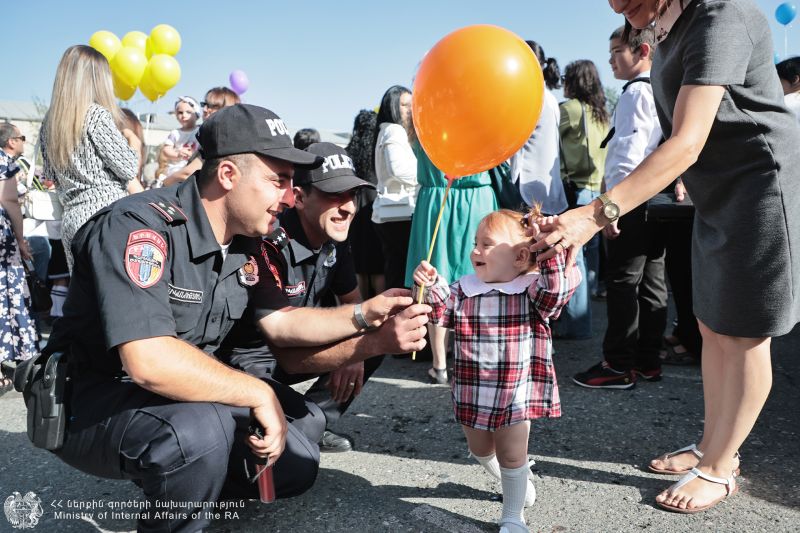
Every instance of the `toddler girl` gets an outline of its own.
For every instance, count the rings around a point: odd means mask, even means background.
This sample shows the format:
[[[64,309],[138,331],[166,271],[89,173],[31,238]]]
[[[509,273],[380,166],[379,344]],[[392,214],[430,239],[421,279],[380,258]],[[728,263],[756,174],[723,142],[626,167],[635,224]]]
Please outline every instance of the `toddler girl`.
[[[539,227],[532,222],[538,215],[537,210],[527,215],[504,209],[488,214],[479,224],[471,260],[476,274],[466,275],[449,287],[430,264],[424,261],[414,271],[416,285],[425,287],[425,302],[433,307],[432,322],[454,330],[455,358],[452,392],[456,419],[461,424],[467,439],[470,452],[491,475],[502,482],[503,508],[500,531],[511,533],[527,531],[522,510],[525,504],[532,505],[535,500],[535,488],[531,482],[527,456],[530,418],[560,417],[560,403],[552,357],[550,319],[557,317],[581,280],[578,269],[565,266],[565,253],[560,253],[536,267],[536,257],[529,251],[530,240],[525,234],[530,230],[538,239]]]
[[[197,121],[200,116],[200,109],[197,103],[192,97],[182,96],[175,103],[175,115],[181,127],[170,132],[161,149],[160,162],[165,165],[160,181],[187,165],[188,160],[197,150],[199,146],[196,136],[198,130]]]

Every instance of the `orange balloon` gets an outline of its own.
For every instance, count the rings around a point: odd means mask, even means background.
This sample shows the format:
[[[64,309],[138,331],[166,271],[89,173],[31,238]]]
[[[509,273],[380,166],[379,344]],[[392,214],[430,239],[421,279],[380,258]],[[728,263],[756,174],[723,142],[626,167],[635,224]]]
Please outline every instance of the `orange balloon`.
[[[544,81],[539,63],[529,46],[514,33],[494,25],[475,25],[456,30],[439,41],[423,58],[415,79],[413,91],[413,121],[420,143],[436,167],[451,176],[471,175],[497,166],[518,151],[532,134],[540,115],[543,101]]]

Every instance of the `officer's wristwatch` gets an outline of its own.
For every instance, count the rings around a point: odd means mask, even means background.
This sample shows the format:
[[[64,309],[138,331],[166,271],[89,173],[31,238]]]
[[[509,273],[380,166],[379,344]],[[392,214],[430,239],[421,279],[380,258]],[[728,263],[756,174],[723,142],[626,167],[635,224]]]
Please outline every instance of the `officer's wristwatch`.
[[[614,222],[619,218],[620,210],[619,206],[615,203],[608,197],[606,193],[602,193],[597,199],[601,201],[600,211],[601,215],[610,223]]]

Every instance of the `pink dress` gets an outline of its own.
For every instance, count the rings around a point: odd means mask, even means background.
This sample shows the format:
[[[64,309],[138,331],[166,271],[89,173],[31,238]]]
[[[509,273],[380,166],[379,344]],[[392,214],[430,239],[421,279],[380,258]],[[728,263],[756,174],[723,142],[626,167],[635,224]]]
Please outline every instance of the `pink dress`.
[[[426,291],[425,301],[433,307],[432,321],[443,327],[453,329],[455,337],[455,364],[452,391],[456,420],[465,426],[490,431],[534,418],[561,416],[560,402],[552,356],[552,343],[549,319],[556,318],[581,280],[579,269],[572,267],[564,277],[565,255],[562,253],[540,265],[541,272],[522,275],[507,283],[484,283],[474,275],[466,275],[448,287],[442,277]]]

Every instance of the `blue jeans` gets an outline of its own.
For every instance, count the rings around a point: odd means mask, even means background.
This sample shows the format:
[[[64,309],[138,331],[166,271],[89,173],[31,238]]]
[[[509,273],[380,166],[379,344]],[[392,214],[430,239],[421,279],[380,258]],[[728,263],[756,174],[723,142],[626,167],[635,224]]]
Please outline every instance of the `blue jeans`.
[[[592,318],[589,292],[584,259],[584,249],[579,249],[576,259],[576,266],[581,272],[582,280],[566,306],[562,311],[558,320],[553,323],[552,328],[554,337],[580,340],[592,338]]]
[[[588,290],[590,295],[596,293],[599,280],[599,273],[600,236],[598,232],[583,247],[585,258],[586,274],[585,278],[588,284]],[[577,206],[587,205],[599,196],[599,192],[592,191],[588,189],[577,189]]]
[[[31,236],[26,238],[30,245],[33,255],[33,264],[36,275],[39,279],[45,282],[47,281],[48,265],[51,253],[51,247],[48,238],[43,236]]]

